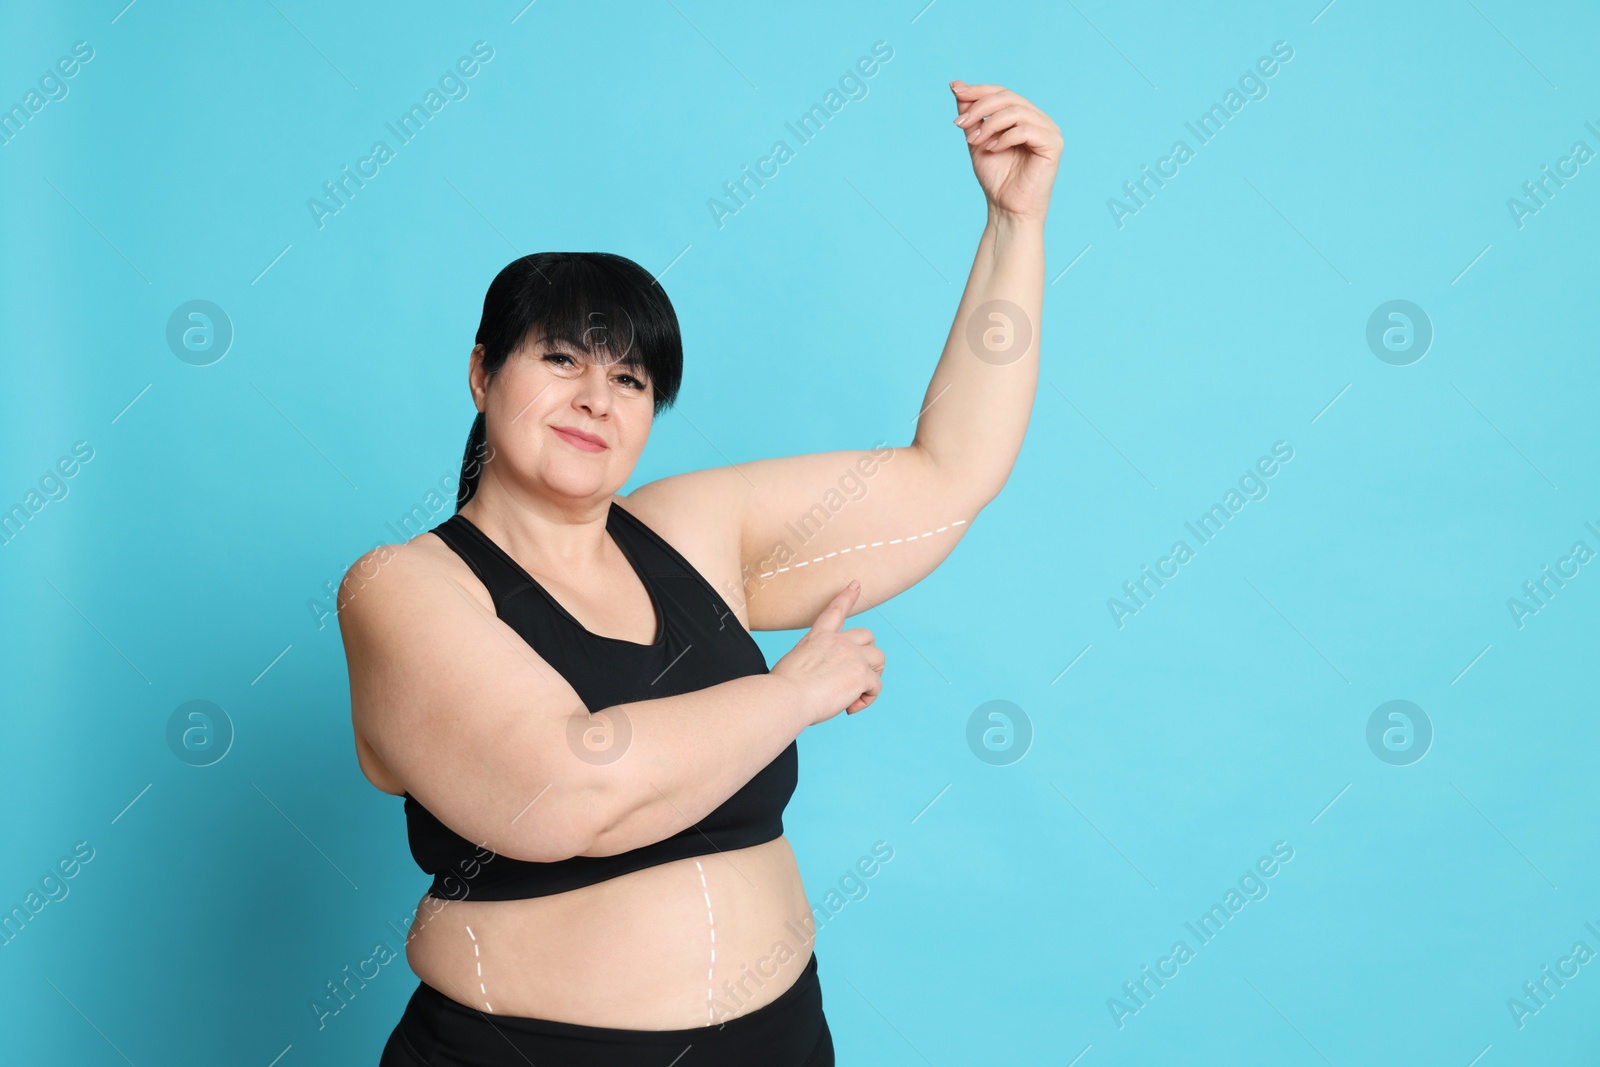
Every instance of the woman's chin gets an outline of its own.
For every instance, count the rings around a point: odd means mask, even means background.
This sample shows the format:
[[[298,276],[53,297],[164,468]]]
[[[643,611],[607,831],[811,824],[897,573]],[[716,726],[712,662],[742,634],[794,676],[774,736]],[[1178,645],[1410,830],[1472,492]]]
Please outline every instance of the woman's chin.
[[[569,498],[588,498],[608,492],[610,484],[604,464],[595,462],[587,457],[575,457],[552,463],[545,473],[544,483],[550,492]]]

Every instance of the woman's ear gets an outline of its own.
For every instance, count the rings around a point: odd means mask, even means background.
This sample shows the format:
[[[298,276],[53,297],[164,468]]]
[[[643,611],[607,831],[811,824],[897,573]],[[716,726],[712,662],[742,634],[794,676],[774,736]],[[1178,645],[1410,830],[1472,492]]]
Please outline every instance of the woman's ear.
[[[483,344],[475,344],[469,356],[469,388],[477,408],[480,412],[485,411],[488,376],[483,370],[484,348]]]

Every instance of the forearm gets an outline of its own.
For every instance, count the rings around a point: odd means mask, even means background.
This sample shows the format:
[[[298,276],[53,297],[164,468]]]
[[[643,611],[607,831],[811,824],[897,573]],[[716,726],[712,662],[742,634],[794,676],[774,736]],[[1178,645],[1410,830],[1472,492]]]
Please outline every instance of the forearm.
[[[591,843],[578,854],[594,856],[612,855],[665,839],[700,821],[735,793],[785,749],[810,722],[804,694],[791,683],[769,673],[737,678],[714,686],[676,696],[622,704],[603,710],[616,722],[625,722],[629,735],[622,756],[596,765],[585,776],[583,803],[586,808]]]
[[[1020,451],[1034,400],[1038,375],[1044,274],[1043,221],[1016,217],[991,209],[950,332],[923,403],[913,444],[922,448],[939,467],[952,490],[984,502],[999,494]]]

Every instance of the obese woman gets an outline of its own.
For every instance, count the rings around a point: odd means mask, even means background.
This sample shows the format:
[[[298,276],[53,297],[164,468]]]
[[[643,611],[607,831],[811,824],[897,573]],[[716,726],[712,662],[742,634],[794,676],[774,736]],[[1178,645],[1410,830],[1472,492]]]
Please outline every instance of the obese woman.
[[[884,602],[930,574],[1006,481],[1024,437],[1037,381],[1045,216],[1063,142],[1056,124],[1026,100],[1000,86],[952,82],[950,91],[988,214],[967,284],[908,445],[775,458],[672,475],[619,495],[682,376],[678,319],[660,286],[636,263],[608,253],[542,253],[513,261],[490,283],[468,370],[476,416],[465,452],[456,513],[425,534],[363,555],[343,579],[339,617],[349,670],[356,749],[362,771],[379,790],[403,798],[411,852],[432,880],[408,935],[407,960],[420,981],[382,1054],[382,1067],[555,1064],[818,1067],[835,1063],[812,941],[815,921],[781,817],[798,777],[797,736],[811,725],[868,708],[880,692],[885,659],[868,629],[844,625],[851,614]],[[750,632],[797,629],[806,634],[770,668]]]

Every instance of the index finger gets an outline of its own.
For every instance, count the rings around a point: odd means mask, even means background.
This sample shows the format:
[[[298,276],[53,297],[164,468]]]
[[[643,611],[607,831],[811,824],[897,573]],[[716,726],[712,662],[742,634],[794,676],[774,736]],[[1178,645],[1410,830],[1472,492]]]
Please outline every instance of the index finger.
[[[959,110],[964,114],[975,100],[982,96],[1004,90],[1002,86],[986,84],[976,85],[970,85],[958,80],[950,86],[956,97]]]
[[[813,628],[825,626],[836,631],[840,629],[844,620],[848,615],[849,608],[853,606],[859,595],[860,586],[858,581],[853,579],[847,586],[832,598],[815,619]]]

